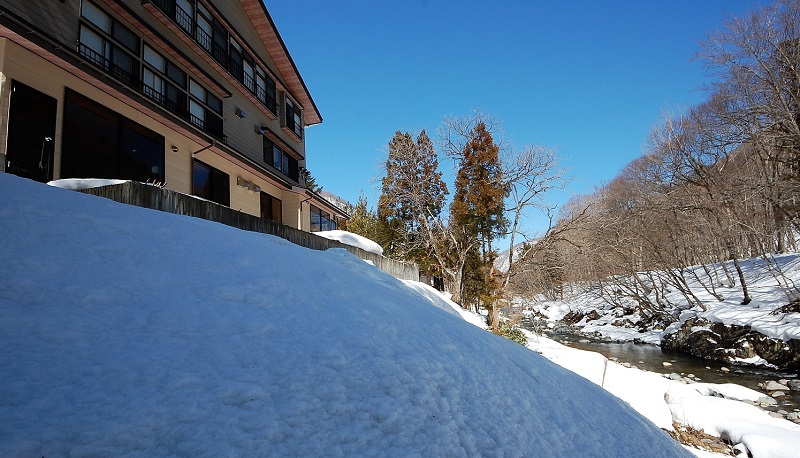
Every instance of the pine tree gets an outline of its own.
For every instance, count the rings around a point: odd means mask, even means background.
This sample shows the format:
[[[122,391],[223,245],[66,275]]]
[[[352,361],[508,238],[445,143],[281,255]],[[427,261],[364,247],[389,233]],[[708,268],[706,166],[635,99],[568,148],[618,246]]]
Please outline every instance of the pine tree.
[[[471,133],[471,138],[464,148],[455,184],[455,196],[450,210],[455,223],[462,227],[465,236],[477,238],[480,244],[483,262],[488,261],[492,251],[492,242],[496,236],[500,235],[505,231],[507,223],[504,214],[504,199],[507,193],[503,185],[503,175],[499,155],[499,147],[494,143],[491,133],[486,130],[486,125],[481,121],[476,124]]]
[[[360,235],[374,241],[378,240],[378,218],[373,212],[368,209],[368,202],[362,191],[360,194],[356,205],[352,212],[351,217],[347,222],[347,231]]]
[[[389,154],[385,166],[385,175],[382,181],[382,191],[378,205],[378,216],[383,241],[382,245],[387,255],[404,260],[412,260],[424,267],[430,264],[428,254],[431,242],[429,237],[431,221],[437,219],[442,210],[447,188],[438,169],[438,160],[431,141],[423,129],[415,141],[410,133],[397,131],[389,144]]]
[[[504,232],[507,224],[504,215],[504,199],[507,194],[503,184],[503,175],[499,155],[499,148],[494,141],[484,122],[479,121],[474,127],[460,157],[459,168],[455,184],[454,200],[451,205],[451,224],[456,225],[453,229],[461,239],[458,244],[468,248],[470,256],[464,259],[462,278],[465,282],[461,299],[465,302],[480,301],[489,311],[489,325],[497,326],[497,285],[493,264],[496,254],[492,247],[493,239]],[[476,265],[475,254],[473,250],[476,245],[480,251],[480,266]]]

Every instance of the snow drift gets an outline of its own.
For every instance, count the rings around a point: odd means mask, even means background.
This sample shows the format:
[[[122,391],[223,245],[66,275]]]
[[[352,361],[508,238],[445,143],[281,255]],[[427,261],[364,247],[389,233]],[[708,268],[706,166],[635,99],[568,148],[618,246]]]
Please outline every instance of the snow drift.
[[[261,456],[272,455],[376,456],[684,456],[686,452],[651,423],[599,387],[516,344],[479,329],[438,308],[400,282],[342,250],[311,251],[271,236],[241,231],[210,222],[126,206],[103,199],[45,186],[0,173],[0,263],[0,456],[143,455]]]

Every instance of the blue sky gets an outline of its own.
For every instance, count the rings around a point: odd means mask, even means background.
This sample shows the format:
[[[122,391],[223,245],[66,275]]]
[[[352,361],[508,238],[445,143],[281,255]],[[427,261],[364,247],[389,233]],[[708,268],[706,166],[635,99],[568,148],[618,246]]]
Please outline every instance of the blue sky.
[[[308,168],[324,188],[354,203],[362,189],[373,207],[379,194],[375,180],[380,174],[379,166],[385,159],[385,148],[396,130],[435,132],[445,115],[465,116],[475,108],[502,120],[506,138],[517,147],[532,144],[555,147],[575,178],[567,191],[572,194],[591,192],[597,186],[612,179],[628,162],[644,153],[648,134],[667,112],[675,112],[704,99],[703,84],[709,81],[701,62],[691,60],[702,40],[729,16],[739,16],[757,6],[756,0],[584,1],[499,0],[495,1],[417,0],[398,1],[368,0],[308,0],[301,2],[266,0],[266,5],[322,115],[323,123],[306,130]],[[449,172],[453,164],[442,158],[443,171]]]

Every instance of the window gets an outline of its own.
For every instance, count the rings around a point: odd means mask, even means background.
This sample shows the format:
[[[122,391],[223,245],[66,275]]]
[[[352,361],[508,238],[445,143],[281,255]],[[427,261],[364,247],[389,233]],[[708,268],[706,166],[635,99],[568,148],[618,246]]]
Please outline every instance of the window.
[[[277,115],[277,106],[276,85],[275,81],[266,74],[262,68],[258,67],[256,69],[256,96],[273,114]]]
[[[139,40],[138,36],[122,25],[89,1],[83,0],[81,4],[81,15],[84,20],[80,23],[78,52],[89,62],[107,72],[124,83],[130,85],[135,84],[138,76],[138,66]]]
[[[213,31],[212,27],[213,21],[213,16],[202,4],[198,3],[197,7],[196,40],[207,52],[212,53],[213,49],[212,42]]]
[[[336,226],[329,213],[313,205],[310,205],[311,220],[310,218],[311,226],[310,228],[311,232],[334,230]]]
[[[145,63],[142,74],[142,92],[156,102],[177,114],[186,114],[187,106],[185,90],[187,78],[186,73],[170,61],[164,58],[150,46],[144,45],[143,59]]]
[[[175,0],[175,20],[188,34],[192,35],[194,26],[194,8],[193,1],[185,0]]]
[[[222,101],[208,91],[194,80],[190,78],[189,83],[189,90],[190,96],[189,105],[190,121],[194,124],[200,127],[219,138],[223,138]]]
[[[103,178],[126,179],[144,182],[164,182],[164,137],[129,119],[69,89],[65,93],[62,147],[62,178]]]
[[[263,151],[264,157],[263,159],[266,164],[271,165],[281,173],[294,181],[298,181],[299,176],[298,169],[298,164],[297,160],[278,146],[264,134],[263,139]]]
[[[192,183],[193,195],[227,206],[230,206],[230,192],[229,175],[200,161],[193,160],[193,179]]]
[[[268,219],[282,225],[282,201],[262,191],[260,195],[261,213],[262,218]]]
[[[243,60],[242,47],[235,41],[231,37],[229,51],[229,67],[230,72],[235,78],[241,82],[243,82],[244,73],[243,66]]]
[[[284,126],[300,138],[302,138],[303,132],[301,116],[301,111],[290,98],[286,95],[285,101]]]

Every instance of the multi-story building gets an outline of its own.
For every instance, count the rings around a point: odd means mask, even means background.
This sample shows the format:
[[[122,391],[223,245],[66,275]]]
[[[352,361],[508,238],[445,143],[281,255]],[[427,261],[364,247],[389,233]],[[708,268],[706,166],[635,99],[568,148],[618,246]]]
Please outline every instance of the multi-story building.
[[[262,0],[0,0],[0,170],[43,182],[63,178],[114,178],[159,183],[179,192],[191,194],[252,214],[305,230],[333,229],[345,213],[303,186],[306,163],[305,127],[322,122],[321,116]]]

